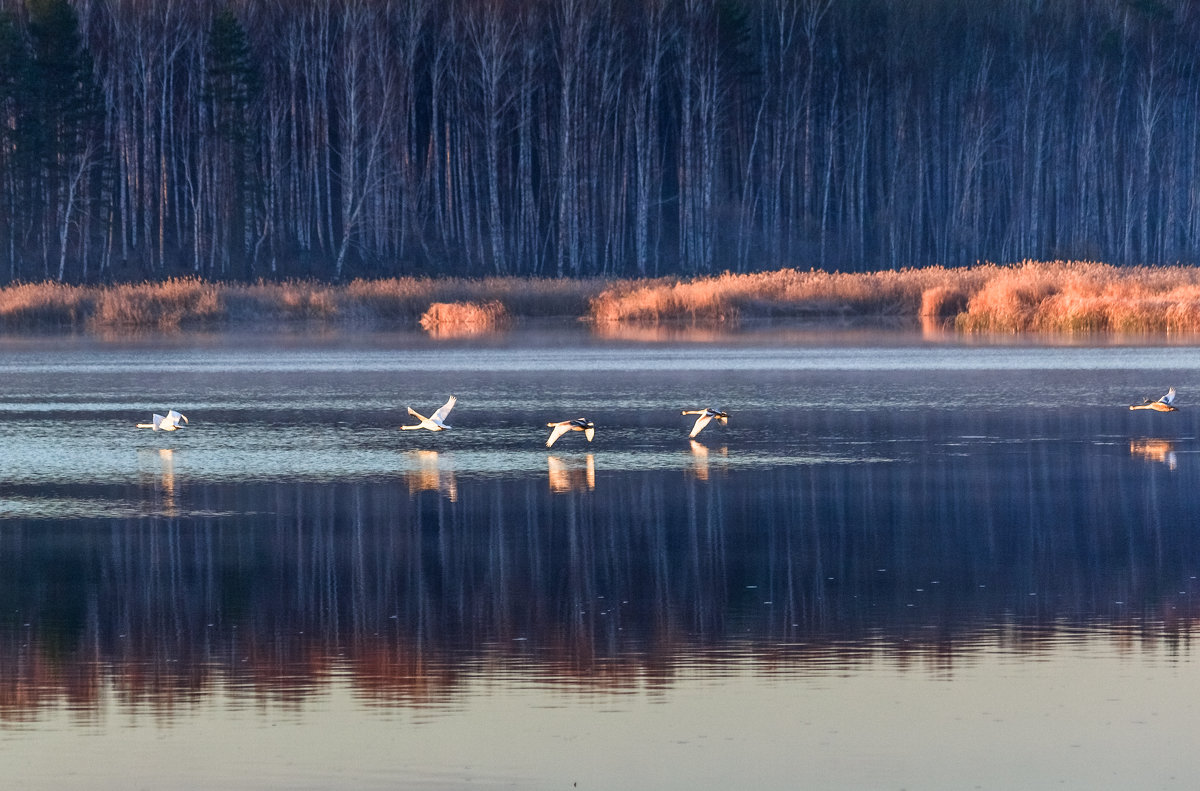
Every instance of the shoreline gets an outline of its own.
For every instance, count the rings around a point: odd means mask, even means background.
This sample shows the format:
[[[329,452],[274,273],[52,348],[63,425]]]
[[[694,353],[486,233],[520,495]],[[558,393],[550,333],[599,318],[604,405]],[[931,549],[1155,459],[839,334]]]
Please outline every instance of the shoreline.
[[[952,268],[936,267],[861,273],[785,269],[768,272],[673,278],[604,280],[497,277],[478,279],[393,278],[334,284],[315,281],[227,283],[188,278],[107,286],[74,286],[50,282],[17,284],[0,289],[0,331],[134,332],[191,329],[210,330],[286,326],[422,328],[433,336],[457,337],[488,333],[531,321],[549,320],[588,323],[602,336],[607,328],[707,328],[726,331],[761,322],[820,325],[893,323],[926,331],[965,334],[1200,334],[1200,267],[1120,267],[1094,262],[1027,262]]]

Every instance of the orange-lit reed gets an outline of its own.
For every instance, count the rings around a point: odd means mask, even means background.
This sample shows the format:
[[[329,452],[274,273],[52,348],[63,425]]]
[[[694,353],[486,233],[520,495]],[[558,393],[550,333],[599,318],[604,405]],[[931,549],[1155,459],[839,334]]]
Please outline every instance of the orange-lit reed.
[[[222,323],[303,320],[334,321],[386,321],[446,327],[493,326],[507,318],[583,317],[597,324],[687,322],[721,326],[745,318],[909,317],[933,320],[962,332],[1200,332],[1200,269],[1191,266],[1120,267],[1094,262],[1027,262],[1011,265],[986,264],[959,268],[934,267],[867,273],[846,273],[787,269],[761,273],[613,281],[494,277],[481,279],[388,278],[337,285],[308,281],[244,284],[222,284],[191,278],[101,287],[38,283],[17,284],[0,289],[0,326],[11,328],[56,327],[106,329],[164,329]],[[449,318],[456,311],[465,318]]]
[[[438,337],[450,337],[470,335],[493,331],[507,322],[508,314],[504,305],[496,299],[484,302],[436,302],[430,305],[418,322],[421,327],[431,334]]]
[[[700,320],[726,322],[741,317],[801,316],[907,316],[952,319],[957,330],[969,332],[1200,332],[1200,269],[1189,266],[1157,267],[1118,267],[1102,263],[1057,261],[953,268],[937,267],[857,274],[788,270],[744,275],[728,274],[689,280],[625,281],[614,284],[593,300],[590,315],[595,322],[626,321]]]

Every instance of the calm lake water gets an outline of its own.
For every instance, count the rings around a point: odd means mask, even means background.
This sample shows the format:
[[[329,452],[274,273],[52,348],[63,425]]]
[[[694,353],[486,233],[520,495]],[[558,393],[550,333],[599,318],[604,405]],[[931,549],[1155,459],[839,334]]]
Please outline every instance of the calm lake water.
[[[902,333],[765,331],[722,336],[644,333],[606,339],[562,329],[455,342],[402,333],[0,339],[0,774],[8,788],[212,788],[833,789],[1192,788],[1198,775],[1200,609],[1200,349],[1185,343],[1065,344],[971,343]],[[408,404],[426,415],[456,393],[451,432],[400,432]],[[691,443],[681,408],[727,408],[729,426],[711,425]],[[547,422],[582,416],[595,420],[594,443],[573,432],[546,450]],[[189,428],[169,435],[133,426],[172,407],[189,416]],[[1126,406],[1177,386],[1179,413],[1130,412]]]

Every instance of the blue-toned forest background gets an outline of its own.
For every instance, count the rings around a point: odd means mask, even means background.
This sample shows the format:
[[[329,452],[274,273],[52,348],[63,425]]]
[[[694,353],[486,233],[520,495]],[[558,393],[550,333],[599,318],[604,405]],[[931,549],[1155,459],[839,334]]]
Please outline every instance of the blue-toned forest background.
[[[853,271],[991,260],[1089,258],[1118,264],[1196,262],[1200,248],[1200,6],[1180,0],[473,0],[0,0],[0,282],[50,279],[97,282],[191,274],[210,279],[344,278],[410,274],[584,276],[751,271],[785,266]]]

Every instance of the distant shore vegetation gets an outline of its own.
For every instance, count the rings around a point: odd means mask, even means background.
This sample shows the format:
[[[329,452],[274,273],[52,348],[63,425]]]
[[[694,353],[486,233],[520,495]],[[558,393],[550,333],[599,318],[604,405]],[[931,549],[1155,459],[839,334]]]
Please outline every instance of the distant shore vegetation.
[[[907,320],[968,333],[1200,333],[1200,269],[1191,266],[1123,267],[1087,261],[1028,261],[1010,265],[988,264],[960,268],[933,267],[862,273],[788,269],[759,273],[652,279],[430,278],[391,278],[335,284],[312,281],[229,283],[190,278],[106,286],[76,286],[49,281],[0,287],[0,326],[6,330],[165,330],[299,322],[421,327],[436,337],[458,337],[500,330],[522,320],[582,320],[601,327],[682,324],[730,329],[750,320]]]

